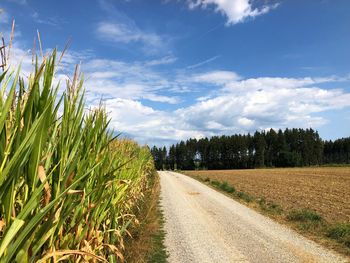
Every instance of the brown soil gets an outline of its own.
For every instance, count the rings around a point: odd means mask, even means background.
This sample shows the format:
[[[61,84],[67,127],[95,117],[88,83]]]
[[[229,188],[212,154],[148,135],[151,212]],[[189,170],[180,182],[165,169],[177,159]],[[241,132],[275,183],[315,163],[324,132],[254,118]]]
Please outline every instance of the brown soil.
[[[350,222],[350,167],[333,167],[331,168],[298,168],[266,169],[240,170],[222,170],[218,171],[214,170],[206,171],[186,171],[186,174],[193,176],[198,176],[202,179],[210,178],[211,180],[226,181],[238,190],[250,194],[257,198],[264,198],[268,201],[276,203],[286,210],[307,208],[314,210],[323,216],[323,218],[330,223],[343,222]]]

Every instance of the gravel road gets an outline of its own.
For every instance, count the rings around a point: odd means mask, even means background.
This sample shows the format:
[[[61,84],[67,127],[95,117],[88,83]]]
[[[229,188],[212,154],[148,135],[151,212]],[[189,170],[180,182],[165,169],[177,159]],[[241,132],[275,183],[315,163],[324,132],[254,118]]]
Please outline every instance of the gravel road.
[[[191,178],[174,172],[159,172],[161,183],[161,204],[164,211],[166,236],[165,245],[169,253],[168,261],[181,263],[192,262],[250,262],[254,263],[295,262],[328,262],[333,263],[349,261],[332,252],[301,236],[295,232],[263,216],[226,196]]]

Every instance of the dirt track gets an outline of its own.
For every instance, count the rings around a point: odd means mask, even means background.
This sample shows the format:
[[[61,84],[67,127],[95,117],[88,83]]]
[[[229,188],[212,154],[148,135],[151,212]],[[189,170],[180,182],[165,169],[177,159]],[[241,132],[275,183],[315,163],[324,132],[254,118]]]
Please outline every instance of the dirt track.
[[[166,235],[165,244],[169,253],[169,262],[255,262],[259,263],[288,262],[347,262],[345,259],[331,252],[308,240],[289,229],[274,222],[226,196],[189,177],[177,173],[167,172],[159,172],[161,180],[161,201],[166,221],[165,225]]]

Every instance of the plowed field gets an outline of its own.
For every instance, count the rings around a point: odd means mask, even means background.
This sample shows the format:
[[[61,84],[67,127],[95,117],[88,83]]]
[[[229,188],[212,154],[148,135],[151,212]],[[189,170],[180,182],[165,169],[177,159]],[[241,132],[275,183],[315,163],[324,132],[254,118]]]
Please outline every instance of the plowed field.
[[[211,180],[226,181],[238,190],[249,194],[257,198],[263,197],[268,201],[279,204],[284,210],[309,208],[316,211],[324,217],[329,223],[342,222],[350,222],[350,167],[333,167],[331,168],[293,168],[271,169],[235,170],[222,170],[218,171],[214,170],[206,171],[186,171],[185,173],[191,176],[198,176],[202,179],[210,178]]]

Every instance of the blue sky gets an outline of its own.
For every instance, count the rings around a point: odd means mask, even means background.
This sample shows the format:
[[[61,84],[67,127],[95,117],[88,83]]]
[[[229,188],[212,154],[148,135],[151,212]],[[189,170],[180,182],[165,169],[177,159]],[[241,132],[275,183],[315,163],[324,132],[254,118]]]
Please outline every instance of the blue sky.
[[[317,129],[325,140],[350,136],[350,1],[344,0],[329,1],[325,0],[290,1],[274,0],[257,1],[241,0],[121,0],[72,1],[6,0],[0,2],[0,30],[8,36],[12,18],[16,19],[16,33],[12,57],[12,65],[22,61],[24,70],[29,72],[31,65],[31,48],[38,28],[45,53],[55,47],[62,50],[68,38],[72,38],[72,44],[57,75],[57,79],[64,79],[71,75],[75,64],[80,63],[86,79],[87,103],[92,107],[96,106],[102,97],[110,115],[114,128],[142,143],[168,144],[183,139],[224,134],[243,133],[272,128],[300,127]]]

